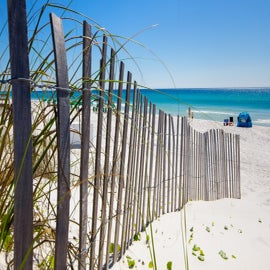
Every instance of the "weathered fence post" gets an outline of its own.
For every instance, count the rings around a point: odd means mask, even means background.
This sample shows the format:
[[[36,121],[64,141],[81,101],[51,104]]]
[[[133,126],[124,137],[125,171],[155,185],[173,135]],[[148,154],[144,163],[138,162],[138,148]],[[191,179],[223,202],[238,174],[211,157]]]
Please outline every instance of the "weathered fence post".
[[[149,173],[149,192],[148,190],[149,195],[147,203],[147,224],[153,220],[153,213],[154,205],[151,201],[154,192],[152,190],[156,189],[155,185],[155,181],[153,181],[153,172],[154,156],[154,152],[156,156],[157,154],[157,150],[155,152],[154,149],[155,132],[156,114],[156,105],[155,105],[151,103],[150,107],[152,107],[152,121],[151,125],[149,121],[149,123],[151,126],[151,137],[150,142],[151,140],[150,150]],[[157,145],[156,148],[157,149]]]
[[[111,135],[112,117],[112,104],[113,106],[112,99],[113,90],[114,82],[113,84],[114,79],[115,59],[115,51],[111,48],[110,69],[109,82],[108,103],[107,118],[106,135],[105,158],[104,165],[103,188],[102,199],[101,220],[99,247],[98,270],[102,270],[103,266],[103,261],[104,247],[105,237],[107,225],[107,203],[109,180],[109,176],[110,170],[109,172],[110,154]],[[108,242],[107,245],[111,245]]]
[[[95,171],[94,188],[94,204],[92,212],[91,244],[90,257],[90,270],[94,269],[95,258],[96,244],[96,239],[98,231],[97,228],[98,216],[99,194],[100,190],[101,174],[101,155],[102,137],[103,131],[102,127],[103,123],[103,110],[104,102],[105,80],[106,64],[107,42],[107,38],[104,34],[103,38],[102,55],[100,66],[100,89],[99,93],[98,112],[97,134],[96,151]]]
[[[133,182],[132,173],[134,161],[133,159],[134,155],[134,140],[135,128],[134,124],[135,116],[135,103],[137,88],[137,84],[135,81],[134,84],[133,99],[132,110],[131,121],[129,139],[129,144],[130,146],[128,152],[127,172],[126,177],[126,189],[124,203],[124,212],[122,224],[122,232],[121,251],[123,255],[130,244],[129,237],[130,228],[129,227],[130,223],[129,223],[131,212],[131,206],[133,202],[132,198],[133,194]]]
[[[132,210],[130,222],[130,239],[132,243],[132,241],[134,234],[134,232],[137,232],[137,225],[136,227],[137,221],[136,221],[138,214],[137,216],[138,202],[138,194],[139,178],[138,174],[139,170],[140,150],[140,136],[141,132],[140,128],[141,118],[140,119],[141,111],[141,94],[138,88],[134,93],[133,102],[133,108],[135,108],[135,118],[133,122],[133,126],[135,126],[134,132],[133,155],[133,160],[132,177],[133,197],[131,205]],[[134,100],[135,96],[136,94],[136,100],[135,98]]]
[[[138,118],[137,135],[138,133],[137,140],[137,155],[136,160],[135,181],[136,185],[135,191],[136,197],[134,201],[135,207],[134,205],[134,209],[136,213],[135,218],[135,223],[134,227],[135,229],[135,233],[139,232],[140,230],[139,225],[141,216],[140,209],[141,190],[140,192],[141,185],[140,172],[141,157],[141,153],[142,143],[141,145],[142,139],[142,112],[143,108],[142,95],[139,91],[138,98],[138,110],[137,115],[138,113]]]
[[[115,246],[114,255],[114,262],[117,261],[117,257],[118,253],[117,249],[118,245],[120,230],[120,219],[122,212],[122,198],[124,185],[126,176],[124,172],[126,162],[125,161],[126,157],[127,137],[129,116],[130,98],[130,90],[131,88],[132,74],[128,71],[127,78],[126,100],[125,103],[124,122],[123,133],[122,146],[120,162],[120,173],[118,179],[119,179],[118,188],[117,209],[116,218],[115,233],[114,248]],[[123,254],[122,251],[123,248],[121,247],[120,253],[120,257]]]
[[[114,192],[116,184],[116,176],[118,161],[118,148],[120,132],[121,109],[122,101],[123,80],[124,72],[124,64],[122,61],[120,64],[119,78],[118,87],[117,106],[117,110],[115,126],[114,142],[113,153],[112,167],[111,188],[111,193],[109,207],[108,227],[107,240],[106,261],[105,267],[109,268],[110,264],[109,259],[110,248],[112,232],[113,214],[114,207],[115,192]]]
[[[145,194],[145,202],[146,206],[145,211],[146,209],[145,218],[145,227],[148,226],[149,222],[149,218],[150,206],[149,204],[151,196],[151,182],[150,177],[151,167],[150,169],[149,164],[151,157],[150,155],[149,157],[150,152],[151,140],[151,130],[152,110],[152,104],[150,101],[149,105],[149,109],[147,110],[148,114],[147,134],[146,143],[146,159],[144,175],[145,175],[145,182],[144,186]]]
[[[241,176],[240,159],[240,135],[234,135],[236,138],[236,162],[235,160],[236,164],[236,168],[237,172],[236,174],[237,188],[237,193],[236,198],[241,199]]]
[[[127,232],[125,235],[125,246],[123,251],[125,251],[132,241],[132,234],[134,230],[134,220],[135,216],[133,210],[135,206],[134,200],[135,192],[134,192],[137,181],[135,181],[136,177],[135,176],[136,163],[135,158],[136,160],[137,136],[137,125],[138,111],[138,107],[137,96],[139,95],[139,91],[137,87],[137,83],[135,80],[134,84],[133,97],[132,112],[130,130],[130,137],[129,142],[130,146],[128,160],[127,177],[130,179],[127,179],[128,183],[127,188],[129,189],[127,194],[127,202],[126,206],[127,210]]]
[[[140,145],[140,158],[139,175],[139,179],[138,196],[139,200],[138,201],[138,221],[136,225],[138,229],[138,232],[143,230],[145,226],[144,227],[145,222],[144,211],[145,201],[144,196],[145,192],[144,188],[145,182],[144,174],[145,158],[145,153],[146,129],[147,113],[148,101],[146,97],[143,97],[142,105],[142,109],[140,117],[141,117],[141,132],[142,130]]]
[[[56,241],[55,260],[55,270],[66,269],[66,264],[68,248],[69,209],[70,195],[70,107],[68,86],[69,88],[68,75],[66,53],[64,37],[62,25],[62,20],[54,14],[50,14],[52,30],[54,50],[56,71],[57,97],[57,139],[58,161],[58,180],[57,203]]]
[[[180,194],[180,184],[181,164],[179,161],[179,149],[180,131],[180,117],[178,114],[177,118],[177,122],[176,139],[176,152],[175,169],[175,210],[179,210],[179,204],[177,198],[179,198]],[[181,156],[180,159],[181,161]]]
[[[159,215],[160,203],[160,198],[159,193],[160,189],[161,167],[161,150],[162,130],[161,126],[162,116],[162,112],[163,111],[159,110],[158,119],[158,123],[156,139],[156,156],[155,163],[154,182],[154,188],[152,204],[153,205],[152,212],[152,221],[155,217],[156,219]]]
[[[167,166],[169,162],[168,153],[167,154],[168,138],[167,128],[168,126],[168,114],[166,113],[164,113],[164,121],[162,124],[164,125],[163,134],[163,143],[162,147],[163,155],[163,165],[162,180],[161,184],[162,200],[161,211],[162,209],[162,214],[164,214],[166,213],[165,209],[166,202],[165,197],[166,199],[166,189],[169,187],[166,187],[166,182],[168,185],[167,178]]]
[[[28,42],[27,30],[26,7],[25,0],[8,0],[8,7],[9,43],[10,50],[11,72],[11,76],[14,80],[12,83],[12,95],[14,127],[14,183],[15,187],[14,210],[14,269],[32,269],[33,265],[32,260],[33,234],[33,198],[32,175],[32,162],[31,105],[29,73]]]
[[[80,170],[80,217],[79,250],[80,254],[79,261],[79,269],[82,270],[86,269],[86,248],[88,216],[88,184],[89,154],[90,120],[90,112],[91,106],[90,102],[91,92],[91,83],[90,79],[91,73],[91,58],[92,50],[91,29],[89,24],[84,20],[83,37],[83,77],[82,110],[82,124],[81,147]]]

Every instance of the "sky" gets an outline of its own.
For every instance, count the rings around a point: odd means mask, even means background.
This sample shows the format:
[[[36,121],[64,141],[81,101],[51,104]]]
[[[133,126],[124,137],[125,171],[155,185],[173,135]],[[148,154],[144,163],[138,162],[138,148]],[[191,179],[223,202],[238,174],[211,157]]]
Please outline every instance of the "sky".
[[[105,28],[111,33],[126,37],[133,37],[140,45],[136,45],[131,42],[125,46],[140,68],[134,66],[131,60],[126,60],[127,66],[140,84],[153,88],[234,87],[270,87],[270,0],[134,0],[101,0],[97,1],[87,0],[75,0],[70,4],[71,8],[85,14]],[[0,12],[5,13],[5,1],[1,0]],[[70,0],[54,1],[66,5]],[[30,6],[36,1],[28,0],[26,6]]]

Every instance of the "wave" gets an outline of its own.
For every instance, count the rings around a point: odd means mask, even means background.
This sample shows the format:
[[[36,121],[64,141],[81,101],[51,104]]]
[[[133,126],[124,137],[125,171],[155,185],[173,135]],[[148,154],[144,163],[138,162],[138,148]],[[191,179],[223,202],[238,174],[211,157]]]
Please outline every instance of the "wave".
[[[200,110],[199,110],[191,110],[195,113],[210,114],[225,115],[237,115],[237,114],[229,112],[217,111]]]
[[[266,124],[270,124],[270,119],[257,119],[252,121],[255,123]]]

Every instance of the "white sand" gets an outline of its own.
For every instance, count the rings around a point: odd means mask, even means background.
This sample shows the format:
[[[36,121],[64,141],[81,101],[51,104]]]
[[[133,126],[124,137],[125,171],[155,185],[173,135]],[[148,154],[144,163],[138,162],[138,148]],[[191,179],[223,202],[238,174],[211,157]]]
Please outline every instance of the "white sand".
[[[181,222],[184,223],[184,211],[164,215],[158,220],[153,223],[154,242],[157,265],[157,269],[167,269],[167,262],[172,261],[172,269],[218,270],[270,270],[269,256],[270,252],[270,168],[269,164],[270,158],[270,128],[255,126],[251,128],[223,127],[221,123],[193,120],[192,125],[198,130],[204,131],[211,128],[223,128],[229,132],[240,134],[241,152],[241,182],[242,200],[227,199],[211,202],[189,202],[186,206],[186,231],[188,258],[189,268],[185,268]],[[134,242],[122,259],[114,266],[113,270],[128,269],[126,256],[130,256],[135,262],[135,269],[149,269],[150,255],[150,250],[146,242],[146,235],[142,232],[140,241]],[[192,249],[195,244],[204,252],[204,261],[198,260],[199,251],[195,252],[196,256],[192,255]],[[222,258],[220,252],[226,255],[227,259]],[[146,232],[150,234],[149,227]]]
[[[172,264],[172,269],[217,270],[270,270],[269,256],[270,252],[270,169],[269,165],[270,155],[270,128],[256,126],[252,128],[223,127],[222,123],[193,120],[192,124],[197,130],[204,131],[211,128],[223,128],[229,132],[240,134],[241,150],[241,184],[242,200],[226,199],[213,202],[189,202],[186,206],[186,232],[187,242],[185,246],[188,253],[189,268],[185,268],[182,232],[184,211],[164,215],[152,224],[157,268],[162,270],[167,269],[166,265],[170,260]],[[127,263],[126,256],[130,256],[135,262],[135,269],[149,269],[150,255],[150,250],[146,242],[146,235],[142,232],[140,241],[134,242],[120,261],[114,265],[113,270],[122,270],[129,269]],[[198,259],[199,252],[196,252],[196,256],[192,255],[192,249],[195,244],[204,252],[204,262]],[[0,269],[5,269],[4,254],[0,254]],[[227,254],[228,259],[223,259],[219,254],[220,250]],[[146,233],[150,234],[149,226]],[[193,232],[189,231],[193,227]]]

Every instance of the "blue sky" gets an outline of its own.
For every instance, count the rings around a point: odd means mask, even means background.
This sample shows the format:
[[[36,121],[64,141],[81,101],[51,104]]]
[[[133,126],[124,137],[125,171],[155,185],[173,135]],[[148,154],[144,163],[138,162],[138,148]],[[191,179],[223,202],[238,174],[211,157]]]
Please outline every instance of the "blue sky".
[[[89,12],[89,16],[94,18],[101,24],[112,32],[122,35],[129,36],[149,26],[157,24],[159,25],[142,33],[135,38],[152,50],[164,63],[167,69],[160,63],[156,61],[150,53],[132,47],[131,53],[135,57],[145,56],[146,60],[138,60],[144,75],[143,79],[147,85],[154,87],[200,87],[241,87],[270,86],[270,0],[162,0],[106,1],[85,1],[83,5],[77,4],[78,9],[83,8]],[[169,70],[174,80],[174,84],[167,70]]]
[[[127,61],[127,66],[133,73],[138,82],[153,88],[218,87],[270,87],[270,0],[134,0],[102,0],[98,1],[82,0],[76,0],[71,3],[71,8],[88,15],[113,34],[128,37],[140,32],[135,38],[138,42],[142,43],[144,47],[131,44],[127,45],[127,49],[136,60],[140,67],[141,73],[134,66],[131,61]],[[27,0],[27,6],[31,5],[34,1]],[[57,2],[64,3],[70,2],[67,0]],[[0,11],[3,11],[3,5]]]

